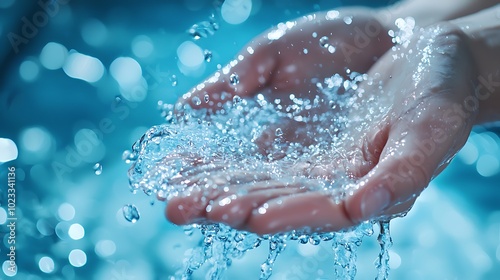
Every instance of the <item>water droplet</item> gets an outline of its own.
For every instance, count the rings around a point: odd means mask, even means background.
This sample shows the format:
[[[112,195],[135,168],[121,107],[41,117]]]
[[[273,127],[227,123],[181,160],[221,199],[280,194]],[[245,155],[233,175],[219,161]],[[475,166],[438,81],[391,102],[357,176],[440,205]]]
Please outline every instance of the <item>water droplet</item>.
[[[328,47],[328,51],[333,54],[336,50],[336,48],[334,46],[330,45]]]
[[[213,35],[219,28],[218,22],[216,21],[215,14],[211,14],[208,21],[202,21],[198,23],[192,25],[187,31],[187,32],[193,39],[198,40],[201,38],[206,38],[209,36]]]
[[[197,106],[201,105],[202,102],[198,96],[194,96],[192,99],[193,104]]]
[[[324,36],[320,38],[319,41],[320,46],[324,48],[328,48],[329,44],[329,38],[326,36]]]
[[[124,206],[123,206],[122,210],[123,212],[124,218],[128,221],[132,223],[136,223],[139,219],[140,218],[140,214],[136,206],[132,204],[128,204]]]
[[[210,62],[212,58],[212,56],[213,56],[211,51],[209,50],[204,50],[204,59],[206,62]]]
[[[309,243],[313,245],[319,245],[321,241],[321,239],[318,235],[314,234],[312,235],[311,235],[309,239]]]
[[[233,104],[236,105],[241,103],[242,101],[241,97],[240,97],[237,95],[236,94],[233,98]]]
[[[303,51],[304,54],[308,54],[308,49],[306,48],[304,48]]]
[[[205,93],[204,98],[205,103],[208,103],[209,102],[209,98],[210,98],[208,94]]]
[[[281,128],[277,128],[275,131],[275,136],[280,137],[283,135],[283,132]]]
[[[239,77],[236,73],[232,73],[230,76],[230,83],[233,85],[237,85],[239,82]]]
[[[183,226],[183,230],[186,235],[191,236],[193,235],[194,231],[194,227],[191,225],[185,225],[187,226]]]
[[[351,16],[347,16],[343,18],[343,21],[348,25],[350,25],[352,22],[352,18]]]
[[[178,82],[177,76],[175,74],[171,76],[170,79],[171,84],[173,87],[177,86]]]
[[[96,163],[93,167],[94,173],[97,175],[101,175],[102,173],[102,165],[100,163]]]

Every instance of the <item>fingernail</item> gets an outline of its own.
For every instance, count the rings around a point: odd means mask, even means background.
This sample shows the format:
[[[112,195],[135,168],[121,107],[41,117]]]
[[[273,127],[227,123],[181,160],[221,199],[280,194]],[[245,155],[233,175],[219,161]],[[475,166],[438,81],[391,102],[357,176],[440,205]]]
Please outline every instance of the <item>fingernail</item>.
[[[373,191],[365,193],[362,200],[361,205],[361,211],[364,218],[368,218],[375,217],[381,214],[382,210],[389,206],[391,197],[390,193],[384,188],[380,187]]]

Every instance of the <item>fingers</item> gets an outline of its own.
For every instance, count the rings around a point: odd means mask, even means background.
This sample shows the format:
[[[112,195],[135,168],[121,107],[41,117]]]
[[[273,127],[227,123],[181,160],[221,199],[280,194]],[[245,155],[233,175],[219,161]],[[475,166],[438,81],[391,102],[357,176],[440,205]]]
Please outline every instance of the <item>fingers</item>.
[[[217,187],[191,193],[189,196],[175,197],[168,202],[166,212],[167,218],[172,222],[176,224],[184,224],[209,220],[215,222],[225,223],[236,228],[242,228],[245,224],[252,211],[271,199],[305,191],[305,188],[298,184],[292,185],[286,182],[267,180],[269,181],[255,182],[245,184],[227,185],[227,188]]]
[[[251,96],[264,88],[270,82],[273,71],[277,64],[277,60],[273,53],[274,45],[267,41],[263,37],[259,37],[243,48],[231,62],[216,72],[204,81],[192,89],[181,98],[180,102],[189,104],[194,108],[218,108],[224,103],[232,99],[236,95],[243,97]]]
[[[247,221],[252,215],[252,211],[257,211],[266,203],[271,200],[306,191],[298,186],[291,186],[283,182],[275,181],[268,181],[255,184],[256,188],[252,188],[252,190],[246,194],[240,196],[234,195],[219,197],[212,205],[210,212],[207,213],[207,218],[212,221],[219,221],[227,224],[235,228],[248,229]]]
[[[248,230],[260,234],[268,234],[288,231],[294,229],[304,229],[334,231],[347,228],[356,225],[350,219],[344,210],[343,204],[335,202],[330,195],[318,192],[305,192],[305,193],[274,199],[268,202],[265,211],[260,208],[253,211],[247,223]]]

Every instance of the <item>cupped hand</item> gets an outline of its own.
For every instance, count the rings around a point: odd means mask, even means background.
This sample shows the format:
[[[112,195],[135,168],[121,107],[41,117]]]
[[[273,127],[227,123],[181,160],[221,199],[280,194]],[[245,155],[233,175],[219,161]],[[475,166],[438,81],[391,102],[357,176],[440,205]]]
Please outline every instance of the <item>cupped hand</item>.
[[[216,185],[229,188],[214,188],[208,198],[199,193],[176,197],[169,201],[166,214],[169,220],[177,224],[184,224],[196,221],[222,222],[238,228],[264,234],[304,228],[326,230],[339,230],[354,226],[365,220],[385,218],[408,210],[433,177],[439,174],[463,145],[468,137],[475,117],[474,99],[475,67],[463,35],[453,26],[443,24],[418,31],[407,44],[397,46],[385,54],[368,72],[369,79],[359,84],[356,94],[360,97],[349,111],[349,119],[353,124],[340,133],[349,136],[342,146],[344,153],[340,155],[336,149],[325,149],[323,153],[299,162],[287,170],[291,175],[280,180],[271,179],[267,174],[258,174],[243,167],[234,177],[220,166],[207,176]],[[334,179],[339,170],[355,182],[341,194],[316,190],[313,186],[323,184],[324,180]],[[306,131],[317,131],[317,127],[329,124],[319,122],[306,123]],[[305,133],[302,138],[315,138],[314,133]],[[297,174],[306,175],[298,180]],[[202,175],[206,183],[207,172]]]
[[[316,82],[320,82],[333,73],[345,73],[346,69],[362,73],[366,72],[376,60],[392,46],[392,38],[387,35],[387,29],[377,19],[377,13],[373,10],[362,8],[350,8],[337,11],[320,12],[304,16],[294,20],[282,23],[258,36],[242,49],[230,63],[185,94],[180,101],[189,104],[194,108],[217,108],[235,95],[242,97],[248,97],[260,93],[277,95],[293,93],[297,96],[312,96],[316,91]]]

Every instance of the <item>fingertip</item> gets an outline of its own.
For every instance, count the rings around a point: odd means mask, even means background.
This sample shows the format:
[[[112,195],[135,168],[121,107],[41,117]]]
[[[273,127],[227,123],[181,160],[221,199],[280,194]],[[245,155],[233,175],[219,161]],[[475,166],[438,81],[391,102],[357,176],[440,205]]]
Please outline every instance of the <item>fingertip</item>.
[[[346,199],[344,202],[345,210],[346,214],[353,223],[360,223],[367,220],[381,216],[384,211],[391,206],[393,199],[392,193],[383,185],[376,185],[372,187],[367,185],[360,189],[354,194]]]
[[[168,220],[177,225],[182,225],[196,222],[205,219],[205,208],[201,204],[191,201],[189,197],[185,198],[177,197],[170,200],[167,205],[165,210],[165,214]]]

